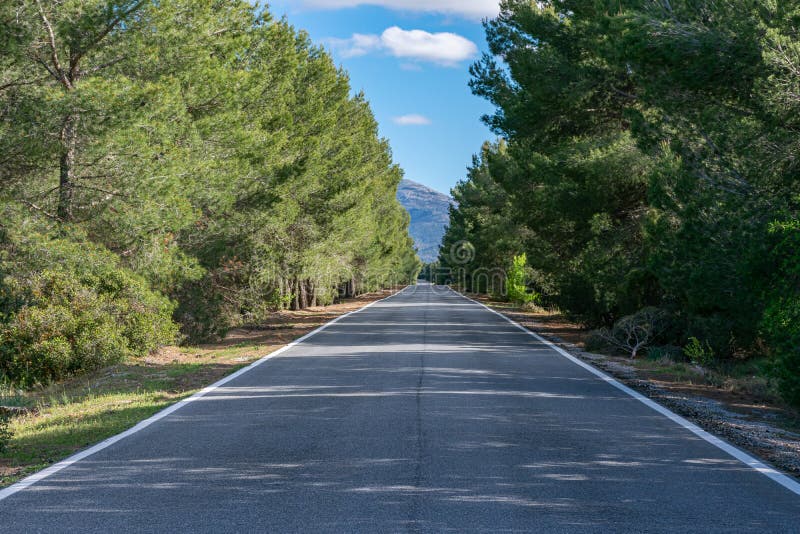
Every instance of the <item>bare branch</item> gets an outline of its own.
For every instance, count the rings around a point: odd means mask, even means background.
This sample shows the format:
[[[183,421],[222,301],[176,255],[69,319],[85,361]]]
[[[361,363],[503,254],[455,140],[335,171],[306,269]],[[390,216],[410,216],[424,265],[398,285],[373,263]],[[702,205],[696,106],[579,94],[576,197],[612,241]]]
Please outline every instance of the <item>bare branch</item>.
[[[18,80],[10,82],[0,85],[0,92],[13,87],[18,87],[28,85],[32,85],[42,80]]]
[[[57,216],[51,213],[37,205],[23,199],[17,200],[28,207],[28,208],[38,212],[50,219],[57,222],[61,222],[61,219]]]
[[[54,79],[60,83],[63,83],[59,74],[52,69],[42,58],[36,57],[35,56],[34,61],[44,67],[47,71]]]
[[[620,95],[626,98],[634,100],[636,100],[639,98],[635,95],[621,90],[613,86],[611,86],[611,90]]]
[[[641,350],[647,346],[662,331],[666,315],[664,311],[657,308],[647,307],[631,315],[624,317],[615,323],[611,330],[602,329],[597,333],[604,341],[613,346],[629,353],[631,358],[635,359]]]
[[[48,34],[51,53],[51,60],[53,63],[53,67],[58,76],[57,77],[66,88],[72,89],[72,85],[63,70],[59,61],[57,48],[54,31],[41,5],[40,0],[36,0],[36,4],[42,21]]]

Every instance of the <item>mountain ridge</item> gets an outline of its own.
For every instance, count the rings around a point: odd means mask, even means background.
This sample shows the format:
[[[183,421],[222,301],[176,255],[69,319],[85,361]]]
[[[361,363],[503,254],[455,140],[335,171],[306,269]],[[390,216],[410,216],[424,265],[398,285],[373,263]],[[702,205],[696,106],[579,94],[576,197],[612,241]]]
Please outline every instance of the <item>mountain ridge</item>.
[[[409,179],[403,179],[398,188],[397,198],[411,216],[409,232],[415,243],[420,259],[427,263],[435,261],[438,257],[439,247],[447,225],[449,221],[449,208],[453,201],[451,197],[424,185]]]

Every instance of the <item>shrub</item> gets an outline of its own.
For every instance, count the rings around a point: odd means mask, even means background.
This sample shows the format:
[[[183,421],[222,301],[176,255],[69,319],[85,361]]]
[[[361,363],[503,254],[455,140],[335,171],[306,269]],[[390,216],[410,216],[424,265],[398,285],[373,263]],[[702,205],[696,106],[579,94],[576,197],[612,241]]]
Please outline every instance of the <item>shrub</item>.
[[[666,322],[666,314],[663,310],[653,307],[647,307],[631,315],[626,316],[617,321],[611,329],[599,329],[598,334],[612,346],[629,353],[632,359],[636,358],[641,350],[646,348],[662,331]]]
[[[730,359],[733,355],[737,346],[736,334],[743,331],[733,321],[721,314],[711,314],[707,316],[693,315],[687,318],[686,336],[693,337],[701,340],[707,351],[711,352],[717,359]]]
[[[180,332],[186,341],[196,343],[218,339],[223,337],[233,323],[229,313],[226,309],[226,304],[220,292],[214,290],[212,276],[207,276],[200,280],[187,283],[181,288],[177,295],[179,305],[176,311],[176,318],[180,323]]]
[[[171,319],[174,306],[167,298],[150,290],[144,279],[123,268],[115,255],[95,245],[61,238],[53,239],[38,235],[3,243],[6,249],[13,247],[15,261],[0,258],[0,271],[6,274],[0,282],[0,370],[12,382],[23,387],[54,381],[78,372],[120,362],[131,356],[142,356],[162,345],[174,341],[178,329]]]
[[[600,352],[608,349],[610,345],[607,339],[604,329],[596,329],[589,332],[584,342],[584,349],[589,352]]]
[[[789,403],[800,408],[800,295],[793,298],[775,299],[767,309],[762,323],[773,353],[773,362],[772,371],[778,382],[778,387],[783,398]]]
[[[528,267],[527,266],[527,257],[524,253],[513,258],[512,265],[507,274],[505,281],[505,286],[507,298],[512,302],[523,305],[537,302],[539,298],[538,293],[529,293],[527,290]]]
[[[707,366],[712,364],[715,359],[715,353],[708,341],[704,343],[695,337],[690,337],[687,345],[683,348],[683,352],[690,362],[697,365]]]

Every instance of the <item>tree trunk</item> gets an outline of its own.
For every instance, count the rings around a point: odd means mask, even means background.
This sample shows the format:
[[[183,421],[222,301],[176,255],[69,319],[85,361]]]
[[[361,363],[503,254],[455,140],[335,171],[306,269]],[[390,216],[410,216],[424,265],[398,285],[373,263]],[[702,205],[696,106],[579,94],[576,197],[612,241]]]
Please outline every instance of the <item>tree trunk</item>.
[[[300,309],[304,309],[308,307],[307,281],[303,280],[298,282],[299,287],[300,299]]]
[[[310,302],[310,306],[313,307],[317,306],[317,295],[315,287],[313,282],[309,281]]]
[[[300,298],[299,283],[297,280],[293,280],[291,283],[293,293],[293,297],[291,309],[294,310],[300,310]]]
[[[60,161],[59,194],[57,212],[58,217],[63,221],[68,222],[72,220],[73,216],[74,176],[75,157],[77,141],[77,126],[78,116],[70,115],[65,118],[60,137],[62,149]]]
[[[291,305],[286,298],[287,295],[291,296],[291,290],[288,286],[288,282],[284,278],[280,278],[279,284],[280,294],[280,305],[279,303],[280,310],[288,309]]]

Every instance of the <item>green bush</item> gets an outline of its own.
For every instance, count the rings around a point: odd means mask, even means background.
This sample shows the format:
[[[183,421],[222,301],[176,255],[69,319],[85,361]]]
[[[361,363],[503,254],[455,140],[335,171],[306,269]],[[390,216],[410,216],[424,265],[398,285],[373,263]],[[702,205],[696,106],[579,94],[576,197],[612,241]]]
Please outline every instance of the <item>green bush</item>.
[[[198,343],[222,338],[233,323],[225,302],[219,291],[214,291],[212,276],[207,276],[202,279],[184,284],[177,294],[178,307],[174,315],[180,324],[180,332],[186,341],[193,343]]]
[[[3,251],[13,250],[14,254],[0,257],[0,270],[4,275],[0,284],[0,371],[13,383],[24,387],[54,381],[79,372],[117,363],[133,356],[142,356],[162,345],[173,342],[178,329],[171,319],[174,306],[167,298],[150,290],[144,279],[123,268],[115,255],[95,245],[61,238],[55,239],[36,235],[13,241],[6,236]]]
[[[610,345],[605,336],[605,332],[600,329],[594,329],[589,332],[584,342],[584,349],[589,352],[602,352],[610,348]]]
[[[775,299],[766,311],[763,323],[765,332],[774,355],[773,370],[781,395],[786,401],[795,406],[800,407],[800,296],[795,296],[791,298]]]
[[[707,366],[712,364],[715,359],[715,353],[708,341],[702,342],[696,337],[690,337],[688,343],[683,349],[684,354],[692,364]]]
[[[507,274],[505,281],[505,286],[507,298],[512,302],[523,305],[531,303],[536,303],[538,300],[538,294],[534,293],[529,293],[527,290],[528,269],[527,264],[527,257],[524,253],[513,258],[512,265]]]
[[[742,329],[737,327],[736,322],[720,313],[714,313],[706,316],[692,315],[688,316],[685,335],[690,339],[694,337],[702,340],[707,349],[714,353],[716,358],[722,360],[731,359],[737,347],[751,345],[746,339],[738,340],[737,334],[749,337]]]

